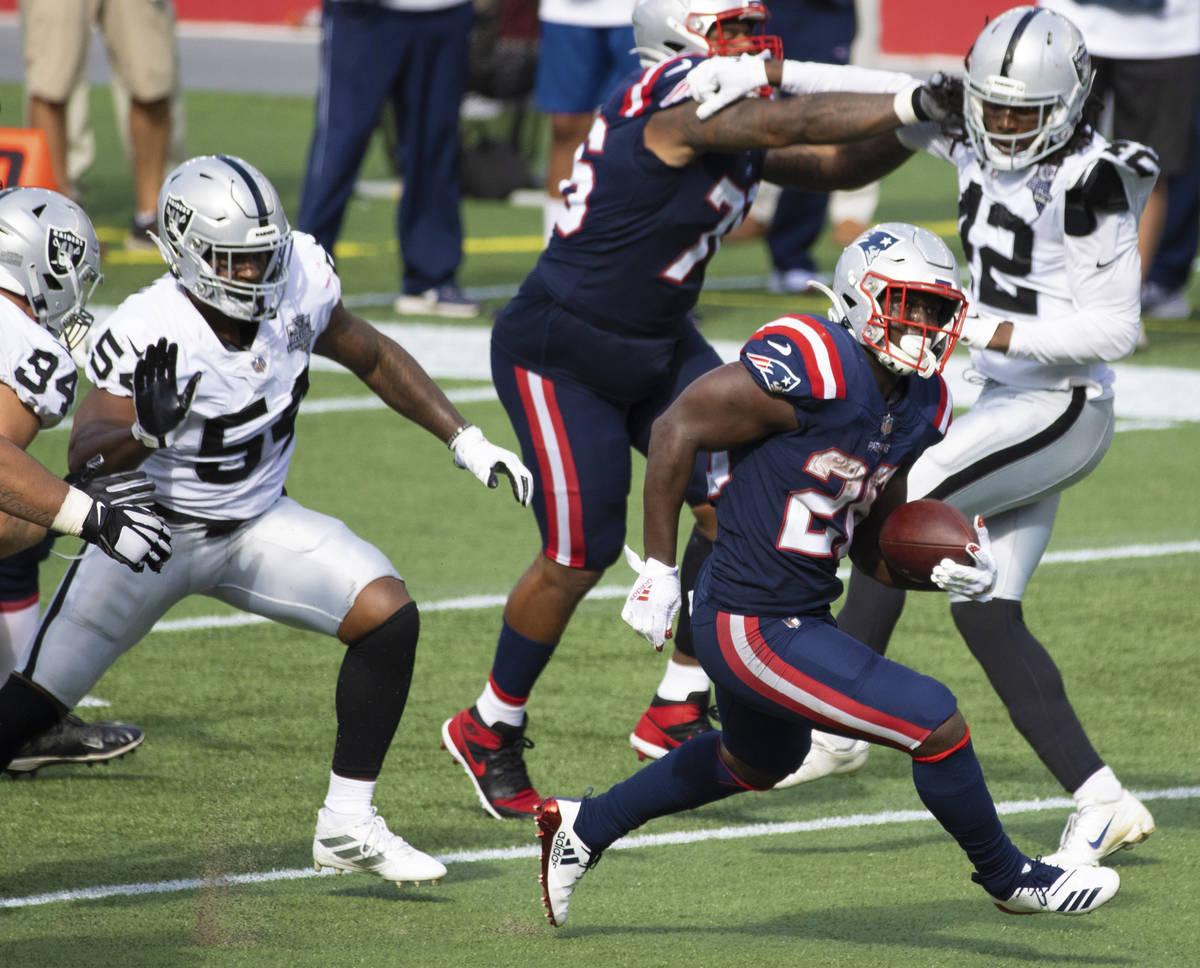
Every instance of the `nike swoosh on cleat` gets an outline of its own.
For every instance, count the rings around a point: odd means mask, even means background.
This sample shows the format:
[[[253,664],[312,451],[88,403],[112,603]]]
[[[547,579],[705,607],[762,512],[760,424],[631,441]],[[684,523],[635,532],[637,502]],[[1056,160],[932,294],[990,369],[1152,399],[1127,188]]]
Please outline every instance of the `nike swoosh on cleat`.
[[[1101,844],[1104,839],[1111,824],[1113,818],[1110,818],[1096,839],[1087,841],[1089,845],[1094,849],[1099,849]]]

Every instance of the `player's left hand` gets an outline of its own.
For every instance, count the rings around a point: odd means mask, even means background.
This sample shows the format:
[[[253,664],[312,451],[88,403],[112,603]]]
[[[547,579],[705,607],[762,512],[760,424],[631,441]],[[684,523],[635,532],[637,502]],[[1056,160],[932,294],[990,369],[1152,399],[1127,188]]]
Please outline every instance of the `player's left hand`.
[[[478,427],[469,424],[452,437],[450,443],[456,466],[469,470],[479,480],[491,489],[498,486],[497,472],[509,477],[514,497],[521,506],[529,506],[533,492],[533,479],[531,473],[514,453],[490,443]]]
[[[136,420],[131,430],[134,437],[152,449],[168,446],[170,434],[184,421],[192,403],[202,373],[196,373],[191,377],[182,392],[178,391],[176,375],[178,343],[170,343],[164,336],[153,344],[148,345],[135,366],[133,376],[133,396]]]
[[[765,62],[770,52],[763,51],[757,54],[744,54],[738,57],[709,57],[688,72],[686,79],[693,99],[699,102],[696,112],[697,118],[703,121],[730,104],[769,86],[766,73]]]
[[[973,519],[978,541],[966,544],[965,549],[974,562],[974,566],[960,564],[949,558],[945,558],[931,570],[931,580],[942,590],[980,602],[989,601],[997,579],[997,565],[991,550],[988,532],[982,517],[978,515]]]
[[[963,82],[961,77],[937,71],[924,83],[915,84],[899,93],[896,99],[911,98],[911,118],[907,110],[897,110],[898,115],[907,123],[930,121],[937,122],[945,133],[956,136],[965,132],[963,117]]]
[[[657,651],[661,651],[666,640],[672,637],[672,626],[681,608],[681,590],[678,568],[648,557],[644,562],[637,553],[625,545],[624,552],[627,563],[639,574],[621,612],[622,619],[652,644]]]

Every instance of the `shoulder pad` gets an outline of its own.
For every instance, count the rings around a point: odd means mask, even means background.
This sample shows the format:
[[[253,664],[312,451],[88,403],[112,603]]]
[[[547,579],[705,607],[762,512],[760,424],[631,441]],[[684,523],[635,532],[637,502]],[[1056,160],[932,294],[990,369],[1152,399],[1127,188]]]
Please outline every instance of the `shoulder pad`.
[[[1118,141],[1112,143],[1092,161],[1065,196],[1065,230],[1068,235],[1085,236],[1095,229],[1098,215],[1118,213],[1131,210],[1139,214],[1159,174],[1158,159],[1152,149],[1134,142]]]
[[[740,353],[740,360],[749,371],[769,392],[795,399],[844,399],[846,395],[846,382],[837,345],[828,325],[814,317],[784,316],[762,327],[747,340]]]

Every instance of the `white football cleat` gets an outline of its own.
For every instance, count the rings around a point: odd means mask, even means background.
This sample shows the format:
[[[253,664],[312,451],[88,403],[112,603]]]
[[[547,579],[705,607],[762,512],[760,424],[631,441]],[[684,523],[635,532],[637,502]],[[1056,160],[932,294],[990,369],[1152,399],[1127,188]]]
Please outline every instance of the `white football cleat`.
[[[328,810],[322,808],[319,812],[313,847],[314,866],[318,873],[325,867],[332,867],[338,875],[344,870],[374,874],[401,885],[408,880],[418,886],[423,880],[438,884],[447,872],[442,863],[410,845],[402,838],[390,832],[383,819],[372,806],[370,815],[349,824],[336,826],[330,822]]]
[[[1025,865],[1018,888],[1005,900],[993,900],[997,908],[1006,913],[1020,915],[1046,913],[1073,915],[1087,914],[1104,904],[1115,895],[1120,885],[1120,879],[1117,872],[1108,868],[1087,866],[1065,868],[1034,860]]]
[[[1145,839],[1155,831],[1155,823],[1148,809],[1129,791],[1123,790],[1120,799],[1109,801],[1083,799],[1078,802],[1076,811],[1071,814],[1061,836],[1058,850],[1045,859],[1047,863],[1084,866],[1098,864],[1101,859],[1120,849],[1127,849]]]
[[[800,767],[794,772],[775,784],[774,789],[783,789],[830,775],[847,775],[855,773],[866,763],[871,748],[867,741],[843,737],[839,735],[813,730],[811,736],[811,748]]]
[[[599,861],[602,852],[589,850],[573,831],[581,806],[581,801],[551,798],[547,798],[539,804],[536,816],[538,835],[541,840],[541,871],[539,879],[542,886],[542,898],[548,920],[554,926],[562,926],[566,922],[572,893],[581,877]]]

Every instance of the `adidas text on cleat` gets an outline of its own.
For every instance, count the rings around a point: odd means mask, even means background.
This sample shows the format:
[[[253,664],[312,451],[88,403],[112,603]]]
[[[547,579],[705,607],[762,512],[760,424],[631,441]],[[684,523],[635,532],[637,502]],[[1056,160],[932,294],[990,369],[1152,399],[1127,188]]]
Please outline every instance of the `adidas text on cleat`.
[[[997,908],[1006,913],[1019,915],[1045,913],[1073,915],[1087,914],[1104,904],[1115,895],[1120,885],[1119,874],[1108,868],[1087,866],[1062,868],[1034,860],[1025,865],[1017,888],[1008,899],[994,901]]]
[[[712,731],[714,727],[710,719],[709,695],[707,691],[698,691],[688,695],[684,701],[665,700],[655,695],[650,706],[643,714],[629,738],[630,744],[637,752],[639,760],[660,758],[695,735]]]
[[[1120,849],[1127,849],[1145,839],[1155,831],[1155,823],[1148,809],[1129,791],[1123,790],[1120,798],[1113,801],[1081,800],[1069,818],[1061,838],[1058,850],[1045,860],[1061,865],[1096,865],[1103,858]]]
[[[532,748],[534,744],[524,736],[525,726],[515,727],[500,722],[488,728],[479,720],[475,707],[461,711],[442,725],[442,745],[465,770],[485,811],[497,819],[534,816],[540,797],[533,788],[523,758],[524,750]]]
[[[853,739],[813,729],[811,736],[811,748],[800,767],[775,785],[774,790],[783,789],[831,775],[849,775],[857,772],[866,763],[871,745],[863,740]]]
[[[541,870],[539,880],[542,887],[542,898],[548,920],[554,926],[561,926],[566,923],[571,896],[578,882],[586,872],[598,863],[602,851],[591,851],[580,840],[573,829],[583,802],[574,800],[547,798],[538,805],[536,819],[541,846]]]
[[[376,808],[372,807],[370,815],[350,823],[338,825],[331,821],[329,812],[323,808],[319,811],[313,846],[314,865],[317,872],[328,866],[340,875],[344,870],[374,874],[403,886],[404,881],[439,883],[446,873],[446,868],[441,862],[417,849],[389,830],[383,818],[378,815]]]
[[[31,740],[20,750],[7,767],[9,773],[31,773],[45,766],[63,764],[93,764],[123,757],[144,741],[144,732],[137,726],[119,722],[88,723],[70,713],[48,730]]]

